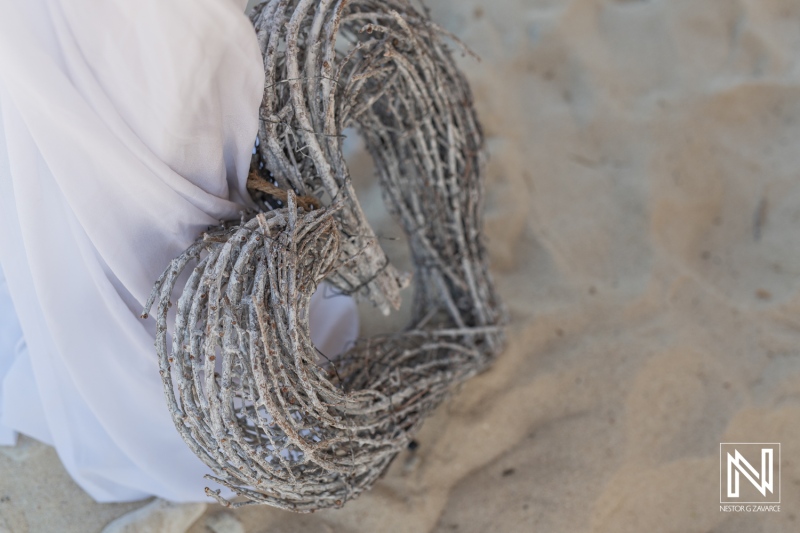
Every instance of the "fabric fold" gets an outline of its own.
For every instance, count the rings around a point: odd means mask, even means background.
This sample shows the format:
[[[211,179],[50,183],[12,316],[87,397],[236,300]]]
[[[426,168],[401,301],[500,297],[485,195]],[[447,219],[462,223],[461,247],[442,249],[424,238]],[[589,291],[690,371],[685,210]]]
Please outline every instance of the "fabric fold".
[[[0,281],[0,444],[10,444],[17,430],[54,445],[67,471],[97,501],[128,501],[155,495],[174,501],[205,501],[203,474],[210,472],[182,441],[166,408],[153,345],[153,323],[137,317],[156,279],[171,259],[187,247],[206,227],[224,219],[238,219],[247,197],[245,186],[263,88],[263,68],[257,41],[241,6],[227,0],[143,0],[131,3],[120,0],[0,0],[0,225],[0,262],[6,282]],[[357,335],[356,307],[350,298],[315,299],[311,338],[337,350]]]

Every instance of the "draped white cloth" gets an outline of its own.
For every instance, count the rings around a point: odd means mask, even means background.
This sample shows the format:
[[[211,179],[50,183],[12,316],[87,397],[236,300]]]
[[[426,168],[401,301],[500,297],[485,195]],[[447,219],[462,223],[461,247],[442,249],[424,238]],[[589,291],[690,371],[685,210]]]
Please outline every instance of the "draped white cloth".
[[[12,444],[17,431],[53,445],[73,479],[97,501],[128,501],[154,495],[175,501],[205,501],[206,468],[181,440],[166,409],[153,346],[154,322],[137,317],[157,277],[169,262],[209,226],[222,219],[237,219],[246,199],[245,180],[257,128],[258,108],[263,88],[263,71],[258,44],[239,0],[0,0],[0,335],[0,444]],[[311,301],[312,338],[324,353],[335,354],[357,335],[355,304],[348,297],[322,298],[318,293]]]

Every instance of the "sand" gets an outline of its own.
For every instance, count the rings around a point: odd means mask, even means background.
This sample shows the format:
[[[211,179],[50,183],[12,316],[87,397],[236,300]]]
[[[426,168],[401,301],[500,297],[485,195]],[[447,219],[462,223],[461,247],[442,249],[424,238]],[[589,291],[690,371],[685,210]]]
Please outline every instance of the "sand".
[[[214,505],[188,531],[200,533],[227,523],[251,533],[328,532],[787,532],[800,530],[800,74],[800,3],[795,0],[494,0],[429,0],[433,18],[465,41],[483,60],[460,59],[473,87],[490,154],[486,228],[496,282],[511,312],[508,349],[491,370],[471,381],[429,419],[418,437],[419,449],[402,454],[374,490],[340,510],[301,516],[265,507],[246,508],[224,517]],[[96,505],[71,482],[51,449],[24,438],[16,449],[0,449],[0,532],[98,532],[107,522],[144,504]],[[722,513],[719,508],[719,444],[723,442],[782,442],[782,504],[780,513]],[[351,158],[365,188],[361,191],[372,220],[400,265],[405,259],[397,231],[383,213],[378,190],[367,183],[368,166],[363,153]],[[364,311],[366,332],[397,327],[404,314],[382,323]]]

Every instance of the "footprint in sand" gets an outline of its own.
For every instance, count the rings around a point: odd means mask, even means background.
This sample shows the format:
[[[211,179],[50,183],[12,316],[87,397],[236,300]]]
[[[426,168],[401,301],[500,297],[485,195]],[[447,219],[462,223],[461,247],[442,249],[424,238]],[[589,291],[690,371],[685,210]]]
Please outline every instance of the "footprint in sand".
[[[628,461],[643,464],[661,463],[688,456],[702,457],[715,449],[728,421],[742,405],[744,400],[741,386],[732,371],[721,364],[718,358],[692,348],[677,347],[665,351],[647,360],[637,374],[626,400],[625,426],[626,430],[626,456]]]
[[[800,88],[761,83],[737,85],[700,97],[697,103],[683,110],[664,112],[664,129],[659,135],[659,151],[652,157],[650,171],[654,177],[652,194],[655,201],[651,223],[656,243],[676,266],[699,278],[721,296],[736,306],[770,305],[796,297],[800,282],[800,185],[797,176],[800,160],[796,146],[800,133]]]

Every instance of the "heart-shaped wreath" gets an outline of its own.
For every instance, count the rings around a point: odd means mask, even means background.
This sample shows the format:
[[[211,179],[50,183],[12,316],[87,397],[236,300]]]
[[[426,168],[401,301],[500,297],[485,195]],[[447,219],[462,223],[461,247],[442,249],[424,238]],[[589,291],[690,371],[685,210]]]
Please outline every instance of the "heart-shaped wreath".
[[[370,487],[409,441],[424,420],[457,386],[487,367],[502,349],[504,313],[490,279],[481,231],[484,155],[470,90],[443,40],[455,40],[407,0],[268,0],[251,14],[262,51],[266,75],[258,143],[247,185],[262,211],[239,225],[227,224],[208,232],[171,263],[158,281],[144,312],[156,304],[157,348],[166,398],[177,429],[190,447],[216,474],[208,477],[246,499],[232,504],[210,488],[205,491],[225,505],[264,503],[301,512],[340,506]],[[410,244],[415,280],[412,320],[405,330],[391,335],[362,339],[334,361],[323,358],[310,340],[308,317],[310,296],[324,279],[345,293],[369,300],[386,313],[400,304],[400,291],[408,280],[390,265],[358,203],[342,151],[342,130],[357,127],[375,161],[387,208],[400,222]],[[182,271],[195,262],[176,307],[171,349],[167,347],[168,312],[173,289]]]

